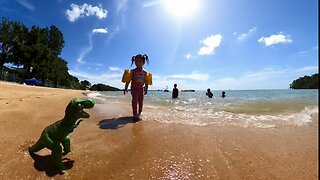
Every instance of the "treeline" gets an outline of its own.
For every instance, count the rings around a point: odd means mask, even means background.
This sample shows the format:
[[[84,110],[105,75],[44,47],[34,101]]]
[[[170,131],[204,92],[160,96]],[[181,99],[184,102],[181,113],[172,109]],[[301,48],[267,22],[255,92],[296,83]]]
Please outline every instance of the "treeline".
[[[290,84],[290,88],[293,89],[319,89],[319,82],[318,73],[315,74],[311,76],[307,76],[301,77],[295,80]]]
[[[44,82],[48,81],[53,83],[55,87],[61,86],[74,89],[83,89],[84,87],[83,83],[79,82],[78,78],[73,76],[68,73],[67,61],[60,57],[60,55],[65,44],[62,32],[57,27],[53,25],[49,27],[41,28],[34,25],[30,29],[20,22],[15,21],[11,21],[6,18],[2,18],[0,25],[0,67],[3,67],[4,63],[11,63],[17,66],[23,66],[24,71],[23,78],[29,78],[34,77]]]
[[[120,91],[120,89],[113,87],[112,87],[108,85],[101,84],[99,83],[100,84],[95,84],[91,86],[90,90],[95,91]]]

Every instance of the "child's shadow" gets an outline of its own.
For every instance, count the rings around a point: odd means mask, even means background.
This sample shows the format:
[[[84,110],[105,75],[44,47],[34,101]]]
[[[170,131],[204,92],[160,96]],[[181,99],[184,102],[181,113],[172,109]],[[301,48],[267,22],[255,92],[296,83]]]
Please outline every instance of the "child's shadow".
[[[128,116],[130,117],[123,117],[108,119],[104,119],[99,122],[99,124],[98,124],[101,129],[116,129],[120,128],[129,123],[136,123],[137,121],[138,120],[134,120],[132,117]]]
[[[53,164],[51,155],[47,155],[43,156],[33,153],[29,153],[30,155],[34,160],[34,167],[39,171],[45,171],[46,175],[50,177],[56,176],[56,175],[60,174],[60,175],[64,174],[64,172],[57,169]],[[68,168],[66,169],[71,169],[73,166],[74,161],[67,158],[66,158],[61,159],[65,162],[62,163]]]

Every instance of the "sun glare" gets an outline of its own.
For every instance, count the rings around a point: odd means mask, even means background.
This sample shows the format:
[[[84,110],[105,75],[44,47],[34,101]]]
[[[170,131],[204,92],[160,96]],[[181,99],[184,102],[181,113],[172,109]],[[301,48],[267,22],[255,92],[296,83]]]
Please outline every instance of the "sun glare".
[[[199,5],[199,0],[166,0],[166,5],[169,11],[176,16],[180,17],[184,17],[193,15],[198,9]]]

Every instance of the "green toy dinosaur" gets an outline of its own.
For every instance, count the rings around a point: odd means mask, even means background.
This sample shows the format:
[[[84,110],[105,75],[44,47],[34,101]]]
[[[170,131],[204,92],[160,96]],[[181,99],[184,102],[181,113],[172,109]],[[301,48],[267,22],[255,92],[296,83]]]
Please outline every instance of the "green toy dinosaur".
[[[75,98],[71,100],[66,108],[64,118],[46,127],[43,131],[38,141],[34,145],[29,148],[29,153],[34,153],[44,148],[48,148],[52,151],[52,155],[53,161],[56,166],[59,170],[66,170],[67,168],[63,165],[62,160],[62,155],[66,155],[67,153],[71,152],[70,145],[70,140],[68,136],[74,129],[78,127],[78,126],[82,120],[80,118],[88,118],[91,116],[82,109],[87,108],[92,108],[95,104],[93,100],[86,98]],[[62,152],[62,148],[60,144],[61,143],[63,147],[63,154]],[[76,120],[80,119],[79,121]]]

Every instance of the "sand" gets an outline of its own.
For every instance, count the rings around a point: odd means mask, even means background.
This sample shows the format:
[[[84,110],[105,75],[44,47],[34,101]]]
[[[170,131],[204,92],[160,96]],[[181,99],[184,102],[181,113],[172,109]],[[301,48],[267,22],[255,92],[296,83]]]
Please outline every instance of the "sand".
[[[134,124],[130,117],[131,112],[130,101],[128,105],[112,104],[108,102],[97,104],[93,109],[87,110],[92,116],[84,121],[70,134],[72,152],[64,157],[64,163],[69,169],[63,172],[57,171],[52,165],[50,159],[50,151],[46,149],[40,151],[32,158],[26,149],[37,140],[45,127],[63,117],[65,107],[73,97],[84,97],[84,91],[68,90],[29,86],[0,82],[0,179],[113,179],[309,179],[318,179],[318,114],[313,114],[313,122],[307,125],[299,126],[283,126],[275,128],[248,128],[226,125],[214,125],[199,127],[189,125],[161,123],[150,120],[142,120]]]

